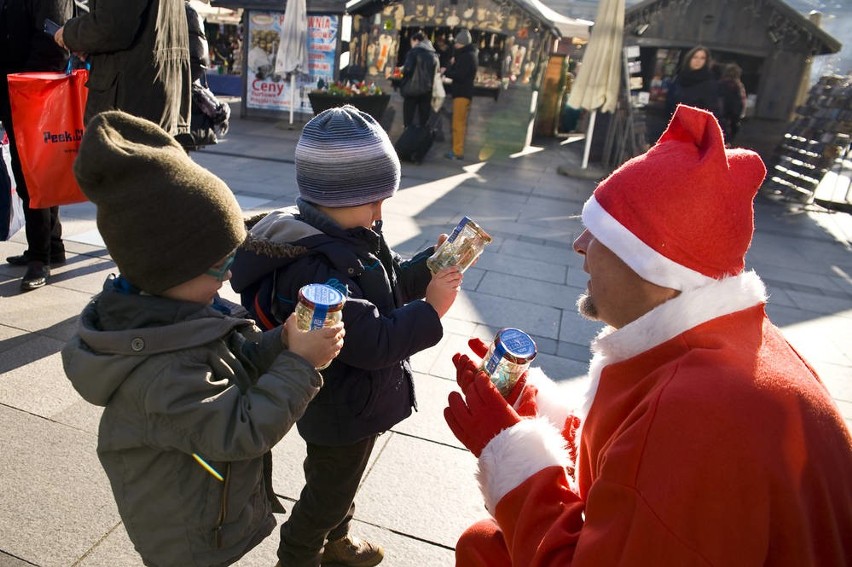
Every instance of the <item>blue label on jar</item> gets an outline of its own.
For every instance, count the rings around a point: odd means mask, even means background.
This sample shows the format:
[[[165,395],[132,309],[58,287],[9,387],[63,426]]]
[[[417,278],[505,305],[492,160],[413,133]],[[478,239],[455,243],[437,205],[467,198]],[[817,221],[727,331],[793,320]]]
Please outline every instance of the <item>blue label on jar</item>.
[[[503,357],[506,352],[504,345],[498,341],[494,348],[492,354],[485,364],[485,370],[489,375],[493,375],[496,369]]]
[[[447,239],[447,241],[451,243],[454,242],[457,237],[467,224],[471,222],[471,218],[464,216],[455,228]]]
[[[314,330],[323,328],[325,323],[326,317],[328,310],[328,306],[322,305],[317,304],[314,309],[310,325],[310,330]]]

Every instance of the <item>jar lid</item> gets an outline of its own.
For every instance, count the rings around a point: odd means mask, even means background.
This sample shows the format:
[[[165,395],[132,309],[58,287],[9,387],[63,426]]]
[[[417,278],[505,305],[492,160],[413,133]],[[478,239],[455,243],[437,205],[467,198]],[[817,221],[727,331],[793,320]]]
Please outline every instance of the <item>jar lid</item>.
[[[530,362],[536,357],[537,353],[536,345],[532,338],[526,333],[516,328],[504,328],[499,331],[495,337],[496,348],[503,351],[503,357],[516,364],[525,364]]]
[[[305,302],[311,307],[320,307],[332,312],[340,310],[345,302],[345,296],[338,290],[330,286],[323,284],[308,284],[299,289],[300,300]]]
[[[492,242],[493,238],[468,216],[464,216],[462,218],[452,232],[448,239],[452,243],[458,235],[467,225],[479,238],[483,240],[485,244]]]

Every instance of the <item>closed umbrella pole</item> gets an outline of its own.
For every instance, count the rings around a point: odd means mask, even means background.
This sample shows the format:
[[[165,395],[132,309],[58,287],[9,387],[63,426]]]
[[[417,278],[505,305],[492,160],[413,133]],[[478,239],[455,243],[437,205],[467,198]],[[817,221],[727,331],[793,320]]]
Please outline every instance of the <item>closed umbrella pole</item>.
[[[290,74],[290,97],[289,122],[292,126],[294,120],[295,94],[298,74],[304,72],[307,66],[307,13],[305,0],[288,0],[286,6],[282,25],[281,36],[275,64],[275,72],[281,74]]]
[[[574,108],[587,110],[591,113],[585,143],[582,168],[587,168],[597,111],[611,112],[615,110],[621,82],[622,50],[622,39],[624,23],[625,0],[601,0],[598,6],[597,16],[576,80],[569,97],[568,104]]]
[[[584,147],[584,151],[581,166],[582,169],[586,169],[588,165],[592,136],[594,130],[596,118],[597,110],[592,110],[590,116]]]

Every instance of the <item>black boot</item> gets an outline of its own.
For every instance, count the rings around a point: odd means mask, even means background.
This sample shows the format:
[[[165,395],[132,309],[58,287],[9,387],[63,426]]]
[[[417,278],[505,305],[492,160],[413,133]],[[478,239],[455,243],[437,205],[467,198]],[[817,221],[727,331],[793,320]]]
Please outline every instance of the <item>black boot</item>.
[[[28,266],[31,261],[27,252],[20,255],[7,257],[6,262],[11,265],[16,266]],[[60,265],[66,263],[66,256],[64,250],[59,253],[50,253],[50,265]]]
[[[44,263],[36,261],[30,261],[27,270],[21,282],[21,291],[28,291],[45,286],[50,274],[50,269]]]

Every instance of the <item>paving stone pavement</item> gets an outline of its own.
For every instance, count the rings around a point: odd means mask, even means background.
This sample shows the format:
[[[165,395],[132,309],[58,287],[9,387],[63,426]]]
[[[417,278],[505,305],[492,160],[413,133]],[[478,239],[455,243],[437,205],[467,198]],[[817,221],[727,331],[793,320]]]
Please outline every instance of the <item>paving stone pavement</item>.
[[[495,237],[477,264],[466,273],[462,293],[445,319],[445,336],[438,345],[413,357],[419,406],[416,414],[381,436],[356,501],[355,532],[385,545],[387,567],[452,566],[455,541],[464,527],[486,514],[474,479],[475,459],[454,439],[441,416],[447,395],[455,386],[451,354],[465,350],[470,335],[489,340],[500,326],[519,326],[533,335],[541,352],[536,363],[567,390],[579,394],[589,354],[588,343],[601,326],[579,318],[573,303],[587,282],[580,259],[571,250],[571,241],[582,231],[578,216],[595,180],[559,175],[558,168],[578,164],[581,144],[551,139],[525,153],[484,162],[451,162],[442,158],[445,143],[436,145],[423,165],[403,164],[402,190],[385,204],[385,232],[392,246],[403,255],[414,254],[467,214]],[[17,289],[24,270],[0,262],[0,500],[0,567],[40,566],[133,567],[142,564],[127,537],[95,453],[99,409],[82,401],[64,377],[58,350],[74,331],[77,316],[114,267],[96,230],[94,206],[86,202],[61,209],[69,262],[54,269],[49,286],[23,295]],[[816,366],[848,422],[852,423],[852,228],[849,215],[809,211],[759,195],[756,202],[757,230],[747,263],[763,277],[771,295],[768,312],[788,338]],[[191,154],[194,160],[221,176],[234,191],[246,215],[291,204],[296,194],[293,151],[302,123],[292,128],[279,121],[235,118],[224,143]],[[288,508],[301,490],[303,445],[294,430],[274,449],[276,490]],[[238,563],[242,566],[274,566],[276,533]],[[24,231],[0,245],[0,259],[25,250]],[[228,287],[224,295],[237,300]]]

